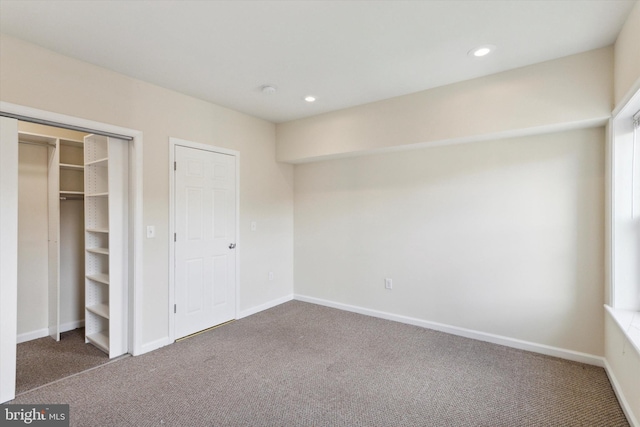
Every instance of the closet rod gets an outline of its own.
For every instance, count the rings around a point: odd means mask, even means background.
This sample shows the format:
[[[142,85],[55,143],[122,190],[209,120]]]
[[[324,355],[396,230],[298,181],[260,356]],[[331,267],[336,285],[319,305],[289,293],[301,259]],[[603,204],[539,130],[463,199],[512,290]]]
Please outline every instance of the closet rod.
[[[29,141],[19,140],[18,142],[22,144],[36,145],[39,146],[50,146],[54,147],[56,146],[54,143],[42,142]]]
[[[60,200],[62,201],[73,200],[84,200],[84,197],[82,196],[60,196]]]
[[[132,136],[128,136],[102,131],[97,131],[92,129],[56,122],[24,116],[3,111],[0,111],[0,116],[11,118],[26,122],[38,124],[60,128],[72,130],[87,133],[99,135],[121,139],[129,141],[133,140]]]

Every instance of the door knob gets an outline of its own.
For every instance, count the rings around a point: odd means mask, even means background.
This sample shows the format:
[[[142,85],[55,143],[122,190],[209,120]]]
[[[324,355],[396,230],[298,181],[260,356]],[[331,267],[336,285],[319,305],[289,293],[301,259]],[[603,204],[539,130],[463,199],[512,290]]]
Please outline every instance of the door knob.
[[[231,243],[230,245],[229,243],[229,249],[233,249],[237,246],[236,245],[235,243]]]

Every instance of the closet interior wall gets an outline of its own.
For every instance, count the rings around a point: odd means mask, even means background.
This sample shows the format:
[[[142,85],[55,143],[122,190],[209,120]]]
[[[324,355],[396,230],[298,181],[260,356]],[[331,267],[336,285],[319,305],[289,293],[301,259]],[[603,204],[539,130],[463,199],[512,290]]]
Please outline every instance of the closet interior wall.
[[[84,133],[19,121],[19,140],[32,143],[19,143],[18,270],[18,310],[17,327],[18,343],[50,335],[52,331],[62,332],[84,326],[84,225],[83,168],[65,165],[83,165],[83,151],[82,144]],[[50,305],[55,299],[50,290],[50,282],[55,275],[59,275],[59,328],[53,327],[52,321],[55,317]],[[58,243],[51,241],[53,221],[59,224],[59,269],[52,265],[51,246]],[[52,187],[50,180],[50,162],[55,151],[55,140],[59,140],[57,157],[63,166],[58,169],[59,182]],[[55,198],[59,200],[58,218],[52,221],[49,208]]]

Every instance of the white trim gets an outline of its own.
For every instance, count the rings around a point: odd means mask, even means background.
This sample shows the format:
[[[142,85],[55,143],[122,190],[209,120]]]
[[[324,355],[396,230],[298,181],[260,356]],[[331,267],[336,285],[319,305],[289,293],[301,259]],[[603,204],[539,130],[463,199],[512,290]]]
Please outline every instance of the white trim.
[[[176,229],[175,224],[175,211],[174,207],[175,199],[175,178],[174,174],[175,152],[175,148],[177,141],[170,137],[169,140],[169,161],[168,165],[169,175],[169,202],[168,206],[169,214],[169,231],[168,235],[169,245],[168,264],[169,270],[168,285],[168,335],[167,339],[170,343],[175,341],[175,318],[174,314],[175,294],[175,247],[174,234]]]
[[[638,419],[634,416],[633,412],[629,403],[622,392],[621,387],[617,379],[614,374],[612,369],[610,365],[606,359],[604,359],[604,365],[605,371],[607,375],[620,405],[631,427],[640,427],[640,423]]]
[[[94,121],[52,112],[6,102],[0,100],[0,111],[45,120],[82,127],[99,131],[103,131],[130,137],[134,138],[142,133],[140,131],[109,124]]]
[[[615,244],[615,218],[614,205],[615,183],[614,175],[615,167],[615,161],[614,138],[615,134],[614,127],[614,119],[610,118],[607,128],[607,138],[605,150],[605,251],[605,273],[608,284],[605,294],[608,298],[605,302],[613,305],[615,296],[615,256],[614,252]]]
[[[17,336],[17,344],[18,344],[49,336],[49,330],[50,329],[46,328],[36,330],[19,334]],[[70,331],[76,329],[84,327],[84,320],[75,321],[66,323],[59,326],[59,332],[62,333]]]
[[[177,145],[201,150],[206,151],[229,155],[239,157],[241,152],[234,150],[225,148],[207,144],[189,141],[173,137],[169,137],[170,146],[172,147]]]
[[[236,161],[236,216],[235,220],[236,224],[236,242],[240,242],[240,152],[238,151],[202,143],[194,142],[172,137],[169,137],[169,181],[170,186],[169,205],[169,292],[168,302],[169,324],[168,326],[169,332],[167,339],[171,342],[175,341],[175,318],[173,310],[175,302],[175,243],[173,238],[175,231],[175,213],[174,209],[175,197],[174,163],[175,161],[175,147],[180,146],[234,156]],[[236,245],[236,261],[235,265],[236,271],[236,281],[235,285],[236,291],[236,298],[235,317],[237,320],[240,309],[240,269],[241,245]]]
[[[130,176],[131,188],[134,193],[134,204],[132,205],[134,222],[132,231],[134,246],[130,253],[130,262],[133,268],[133,283],[129,283],[129,292],[132,297],[132,306],[133,317],[130,321],[130,332],[134,335],[129,339],[133,347],[128,349],[131,354],[135,355],[142,354],[142,336],[141,329],[144,303],[142,291],[143,277],[143,229],[142,225],[143,211],[143,133],[140,131],[85,119],[0,101],[0,110],[9,113],[93,129],[132,137],[133,150],[135,159],[131,166],[131,171],[134,175]]]
[[[300,301],[312,303],[370,316],[426,328],[464,337],[537,353],[583,363],[593,365],[600,367],[604,367],[604,360],[602,357],[579,352],[526,341],[498,335],[468,329],[420,319],[365,308],[321,299],[297,294],[293,298]]]
[[[142,354],[150,352],[171,344],[173,343],[173,340],[170,340],[169,337],[164,337],[154,341],[143,344],[140,348],[139,354]]]
[[[68,332],[69,331],[84,327],[85,323],[84,319],[80,320],[78,320],[70,322],[65,323],[60,325],[59,328],[60,333]]]
[[[637,319],[640,318],[640,313],[634,311],[617,309],[605,304],[606,311],[620,329],[625,339],[630,342],[637,353],[640,357],[640,332],[638,332]],[[635,334],[630,331],[634,330]]]
[[[18,333],[16,341],[18,345],[19,344],[37,339],[42,338],[49,336],[49,328],[44,328],[42,329],[36,330],[19,334]]]
[[[275,299],[260,305],[242,311],[238,313],[237,319],[241,319],[252,315],[262,311],[267,310],[287,302],[293,300],[295,295],[290,294],[283,297]]]
[[[129,348],[129,352],[135,356],[142,354],[142,323],[144,301],[143,286],[144,281],[143,270],[143,260],[144,256],[143,245],[144,240],[143,221],[143,209],[144,205],[143,192],[143,136],[141,132],[135,136],[133,141],[130,145],[130,172],[129,181],[130,201],[129,205],[132,210],[133,223],[129,226],[134,228],[130,232],[133,236],[133,247],[129,251],[130,263],[133,267],[133,272],[129,271],[129,276],[133,279],[129,289]]]

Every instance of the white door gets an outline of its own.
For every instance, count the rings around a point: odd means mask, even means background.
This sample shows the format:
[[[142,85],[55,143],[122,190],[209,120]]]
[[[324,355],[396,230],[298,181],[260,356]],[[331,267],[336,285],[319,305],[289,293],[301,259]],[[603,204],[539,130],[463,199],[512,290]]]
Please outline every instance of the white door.
[[[4,117],[0,117],[0,264],[0,403],[12,400],[15,396],[17,308],[17,265],[18,239],[17,235],[18,221],[18,133],[17,120]]]
[[[175,145],[175,197],[174,201],[175,217],[175,338],[180,338],[225,322],[235,318],[236,256],[236,156]]]

